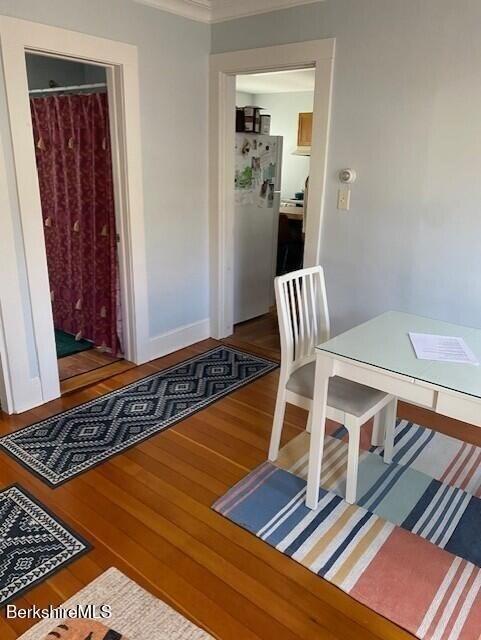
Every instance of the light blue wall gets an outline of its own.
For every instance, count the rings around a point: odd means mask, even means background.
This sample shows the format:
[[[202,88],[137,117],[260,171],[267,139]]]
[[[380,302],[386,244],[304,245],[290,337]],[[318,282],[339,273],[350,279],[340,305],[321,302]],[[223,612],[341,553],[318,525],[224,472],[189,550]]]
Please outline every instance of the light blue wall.
[[[214,25],[203,25],[127,0],[102,0],[100,11],[98,0],[48,0],[0,0],[0,13],[135,44],[139,51],[150,331],[152,337],[208,317],[207,122],[208,56],[212,31],[212,50],[216,52],[335,36],[337,40],[333,109],[322,261],[326,266],[331,312],[336,332],[391,307],[477,326],[481,325],[481,253],[479,249],[481,186],[479,177],[481,141],[481,41],[479,34],[481,3],[477,0],[333,0]],[[359,171],[359,180],[353,187],[351,213],[336,211],[337,169],[351,165]],[[12,162],[2,77],[0,72],[0,134],[6,150],[8,168]],[[16,212],[15,185],[11,182],[12,211]],[[25,322],[30,323],[27,304]],[[19,246],[19,264],[24,260]]]
[[[477,0],[328,0],[319,3],[214,25],[212,29],[212,51],[219,52],[329,37],[337,39],[327,195],[323,234],[322,261],[326,268],[329,300],[335,333],[388,309],[400,309],[474,326],[481,326],[481,37],[481,3]],[[352,188],[351,212],[338,212],[336,208],[337,170],[344,167],[354,167],[360,176]]]
[[[208,58],[210,46],[210,29],[207,25],[192,21],[128,0],[50,0],[44,3],[33,0],[0,0],[0,14],[43,23],[132,44],[138,47],[139,59],[142,144],[146,230],[150,336],[155,337],[176,328],[208,318],[207,124]],[[0,69],[0,134],[6,150],[6,163],[11,168],[12,159],[5,102],[3,76]],[[11,191],[12,211],[16,211],[14,184]],[[18,244],[20,269],[24,259]],[[30,326],[27,302],[25,323]]]

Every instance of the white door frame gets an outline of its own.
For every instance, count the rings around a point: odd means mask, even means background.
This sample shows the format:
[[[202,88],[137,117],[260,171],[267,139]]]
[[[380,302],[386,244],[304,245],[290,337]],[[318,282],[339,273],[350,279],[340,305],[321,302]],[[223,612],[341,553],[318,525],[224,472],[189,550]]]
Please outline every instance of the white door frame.
[[[305,266],[318,265],[320,254],[322,219],[324,207],[334,59],[335,53],[335,39],[325,39],[291,44],[210,55],[210,135],[209,195],[210,229],[210,307],[211,335],[216,338],[224,338],[233,333],[233,265],[234,241],[233,232],[234,210],[234,198],[235,96],[235,76],[241,74],[283,70],[291,68],[315,67],[315,80],[313,130],[309,186],[309,214],[307,221],[304,261]]]
[[[0,401],[2,410],[7,413],[13,413],[29,406],[31,398],[41,397],[41,391],[39,379],[31,376],[29,359],[26,347],[27,341],[25,322],[22,316],[21,284],[18,272],[13,220],[10,214],[9,188],[2,140],[0,139],[0,217],[1,256],[0,283]],[[15,380],[23,380],[23,384],[16,387],[11,383]],[[12,347],[7,350],[7,343]]]
[[[117,218],[117,230],[120,236],[119,249],[119,265],[124,318],[124,354],[130,360],[138,364],[149,360],[147,289],[141,153],[139,93],[137,50],[135,46],[36,23],[0,16],[0,35],[16,180],[16,186],[20,216],[38,368],[39,391],[26,402],[22,390],[27,388],[30,381],[15,374],[11,369],[9,353],[19,348],[12,343],[13,337],[3,336],[7,357],[2,363],[3,380],[10,380],[9,388],[14,400],[12,409],[15,413],[43,403],[60,396],[47,265],[35,155],[32,134],[25,55],[25,51],[71,59],[106,66],[111,123],[115,205]],[[15,246],[13,227],[2,241]],[[12,217],[16,214],[11,203],[6,213]],[[0,298],[1,311],[6,314],[7,309]],[[16,311],[19,319],[19,308],[8,310],[12,315]],[[17,394],[24,399],[20,402],[14,401]],[[17,282],[12,282],[11,287],[17,287]]]

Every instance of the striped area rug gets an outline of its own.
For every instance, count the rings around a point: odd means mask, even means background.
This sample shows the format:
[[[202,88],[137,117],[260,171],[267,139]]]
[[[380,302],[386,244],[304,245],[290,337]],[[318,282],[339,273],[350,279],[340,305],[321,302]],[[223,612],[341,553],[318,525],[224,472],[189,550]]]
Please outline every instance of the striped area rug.
[[[252,472],[212,506],[215,510],[343,590],[356,599],[423,640],[481,640],[481,449],[409,422],[401,421],[397,424],[393,464],[385,465],[382,459],[383,448],[370,447],[370,428],[364,427],[360,458],[357,505],[349,505],[344,501],[347,437],[344,427],[332,428],[326,438],[319,507],[314,512],[305,507],[305,498],[309,437],[307,433],[300,434],[282,449],[276,465],[265,463]]]

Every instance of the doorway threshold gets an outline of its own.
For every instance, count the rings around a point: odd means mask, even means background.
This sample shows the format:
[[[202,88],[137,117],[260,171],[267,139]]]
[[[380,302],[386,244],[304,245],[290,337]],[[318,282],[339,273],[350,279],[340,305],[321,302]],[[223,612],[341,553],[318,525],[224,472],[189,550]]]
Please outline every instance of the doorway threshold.
[[[64,396],[103,381],[108,379],[116,375],[127,371],[138,366],[127,360],[119,360],[113,362],[81,374],[75,375],[65,379],[60,383],[61,395]]]

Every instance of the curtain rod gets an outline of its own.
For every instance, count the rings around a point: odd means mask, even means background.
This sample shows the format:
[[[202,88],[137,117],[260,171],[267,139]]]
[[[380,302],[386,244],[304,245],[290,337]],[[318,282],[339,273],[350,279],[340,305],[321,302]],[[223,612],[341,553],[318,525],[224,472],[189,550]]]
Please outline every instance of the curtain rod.
[[[93,83],[95,84],[78,85],[59,87],[48,88],[42,89],[37,89],[29,90],[29,94],[48,93],[63,91],[81,90],[85,89],[104,88],[107,86],[106,83]]]

